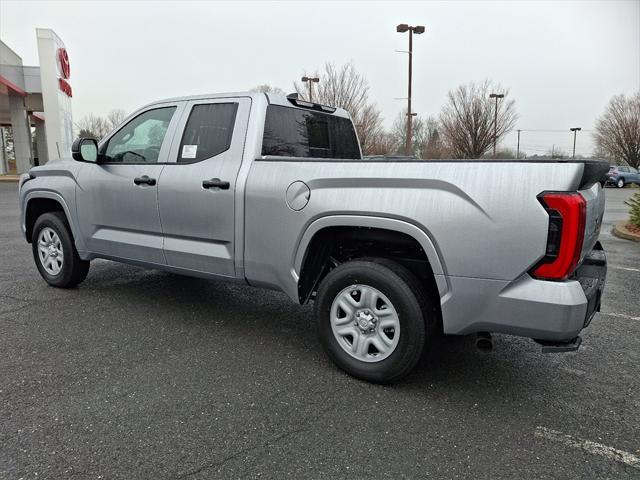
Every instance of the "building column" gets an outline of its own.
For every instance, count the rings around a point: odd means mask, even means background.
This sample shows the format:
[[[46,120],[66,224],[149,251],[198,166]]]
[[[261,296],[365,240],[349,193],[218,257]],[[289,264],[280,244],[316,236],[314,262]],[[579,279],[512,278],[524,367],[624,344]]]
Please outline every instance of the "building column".
[[[8,97],[9,101],[15,156],[17,173],[25,173],[32,167],[32,144],[31,133],[26,109],[24,101],[24,97],[10,94]]]
[[[36,145],[38,160],[38,165],[43,165],[47,163],[48,159],[47,145],[46,141],[45,122],[41,120],[37,117],[33,117],[35,121],[35,129]]]

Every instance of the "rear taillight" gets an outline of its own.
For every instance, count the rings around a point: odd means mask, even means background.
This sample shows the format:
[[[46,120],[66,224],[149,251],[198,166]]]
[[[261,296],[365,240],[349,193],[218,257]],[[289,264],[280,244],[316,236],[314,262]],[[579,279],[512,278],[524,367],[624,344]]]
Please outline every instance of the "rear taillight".
[[[566,279],[575,269],[579,261],[583,243],[586,215],[586,202],[580,193],[574,192],[551,192],[541,194],[538,198],[549,215],[549,224],[545,256],[531,271],[532,276],[539,279],[560,281]]]

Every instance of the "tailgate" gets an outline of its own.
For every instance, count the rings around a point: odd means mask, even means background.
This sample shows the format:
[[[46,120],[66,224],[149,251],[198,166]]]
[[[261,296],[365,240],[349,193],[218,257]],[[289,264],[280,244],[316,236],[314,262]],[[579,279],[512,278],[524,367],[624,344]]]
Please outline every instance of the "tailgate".
[[[582,261],[587,254],[592,251],[598,239],[603,219],[605,204],[605,192],[598,182],[597,182],[590,187],[579,191],[586,201],[586,214],[584,238],[580,261]]]

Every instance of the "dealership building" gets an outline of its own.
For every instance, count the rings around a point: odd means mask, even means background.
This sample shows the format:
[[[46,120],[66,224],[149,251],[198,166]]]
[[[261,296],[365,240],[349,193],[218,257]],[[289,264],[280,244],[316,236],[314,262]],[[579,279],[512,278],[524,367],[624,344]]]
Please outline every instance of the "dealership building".
[[[49,159],[69,155],[73,138],[73,128],[71,100],[73,94],[70,80],[71,72],[68,53],[62,40],[51,29],[35,29],[40,66],[24,66],[20,56],[0,40],[0,173],[22,173],[28,171],[31,166],[44,164]]]

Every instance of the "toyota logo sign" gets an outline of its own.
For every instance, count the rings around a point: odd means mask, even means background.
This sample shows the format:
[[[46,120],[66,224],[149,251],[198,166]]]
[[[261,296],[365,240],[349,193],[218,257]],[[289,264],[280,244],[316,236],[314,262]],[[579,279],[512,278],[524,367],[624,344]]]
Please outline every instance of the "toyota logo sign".
[[[61,74],[64,79],[68,79],[70,76],[70,67],[69,60],[67,52],[65,48],[59,48],[57,53],[58,61]]]
[[[58,48],[57,53],[57,57],[58,65],[61,77],[58,80],[58,85],[60,90],[69,97],[72,97],[72,90],[71,86],[67,80],[70,76],[70,65],[68,56],[67,52],[65,48]]]

